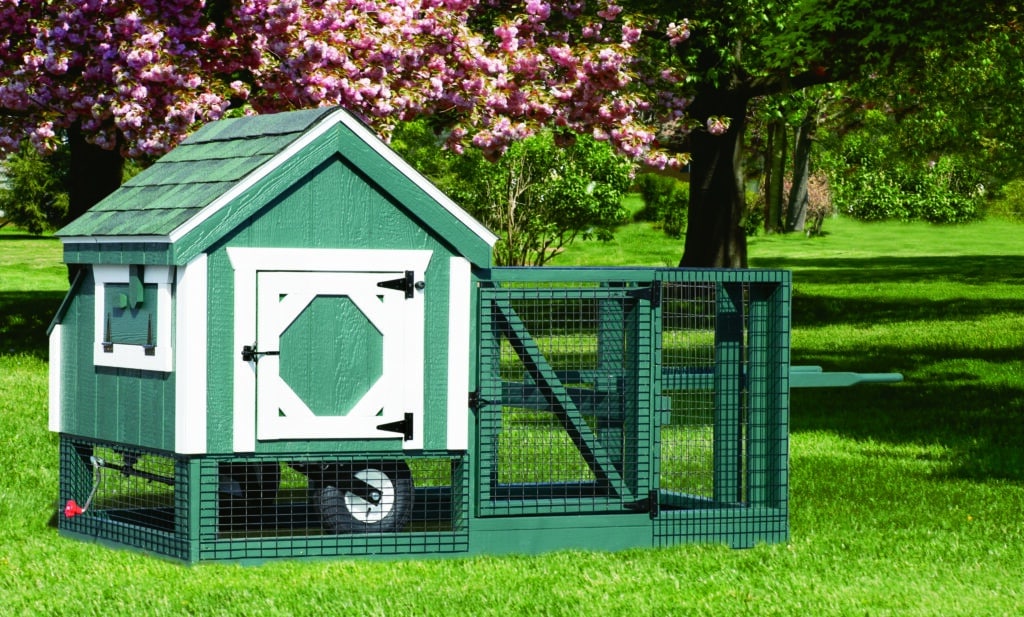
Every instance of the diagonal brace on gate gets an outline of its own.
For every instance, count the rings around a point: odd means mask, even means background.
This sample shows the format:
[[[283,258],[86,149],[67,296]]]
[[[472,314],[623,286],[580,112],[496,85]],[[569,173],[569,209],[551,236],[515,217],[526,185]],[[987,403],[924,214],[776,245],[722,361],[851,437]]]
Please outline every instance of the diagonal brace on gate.
[[[611,457],[588,425],[565,387],[545,358],[516,312],[507,301],[493,300],[499,312],[496,316],[499,326],[522,362],[527,372],[591,470],[599,480],[607,483],[618,497],[626,501],[632,500],[632,494],[624,482]]]

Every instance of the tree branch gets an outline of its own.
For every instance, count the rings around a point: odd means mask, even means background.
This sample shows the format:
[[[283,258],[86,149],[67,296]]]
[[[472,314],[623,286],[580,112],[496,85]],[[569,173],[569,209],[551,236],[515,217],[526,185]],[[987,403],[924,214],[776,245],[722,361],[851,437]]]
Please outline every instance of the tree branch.
[[[773,75],[753,78],[747,81],[744,90],[749,98],[795,91],[812,86],[843,81],[847,77],[835,74],[827,68],[822,67],[808,70],[791,76],[787,75],[783,76]]]

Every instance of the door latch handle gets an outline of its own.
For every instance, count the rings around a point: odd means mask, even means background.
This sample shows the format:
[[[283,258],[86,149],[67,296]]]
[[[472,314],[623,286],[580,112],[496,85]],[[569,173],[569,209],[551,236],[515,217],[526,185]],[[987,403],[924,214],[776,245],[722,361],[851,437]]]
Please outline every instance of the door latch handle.
[[[258,351],[255,345],[244,345],[241,352],[242,360],[246,362],[258,361],[261,356],[270,355],[280,356],[280,351]]]

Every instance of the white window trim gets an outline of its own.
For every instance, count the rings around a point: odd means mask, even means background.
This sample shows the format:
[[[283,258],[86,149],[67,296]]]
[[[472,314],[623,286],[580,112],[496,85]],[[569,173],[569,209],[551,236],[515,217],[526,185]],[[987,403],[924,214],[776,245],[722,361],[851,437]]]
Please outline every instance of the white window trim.
[[[94,365],[99,366],[167,372],[173,371],[172,324],[173,319],[172,306],[172,283],[174,276],[174,268],[170,266],[144,266],[143,283],[157,285],[157,325],[155,353],[151,356],[146,355],[142,345],[113,344],[113,352],[105,352],[103,342],[105,327],[105,284],[125,284],[129,282],[129,265],[93,265],[95,313]]]

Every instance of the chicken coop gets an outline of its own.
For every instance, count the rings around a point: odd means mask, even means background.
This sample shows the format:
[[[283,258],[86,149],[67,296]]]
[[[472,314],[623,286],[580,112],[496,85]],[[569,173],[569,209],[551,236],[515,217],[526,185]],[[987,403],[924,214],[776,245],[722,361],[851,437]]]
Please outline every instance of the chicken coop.
[[[788,538],[788,416],[790,387],[826,376],[789,367],[790,279],[787,271],[729,271],[658,268],[497,268],[490,261],[496,237],[423,178],[351,115],[337,107],[224,120],[208,124],[59,233],[74,281],[50,328],[50,430],[60,434],[59,530],[65,536],[158,554],[185,562],[340,556],[534,552],[567,548],[613,549],[698,542],[744,547]]]

